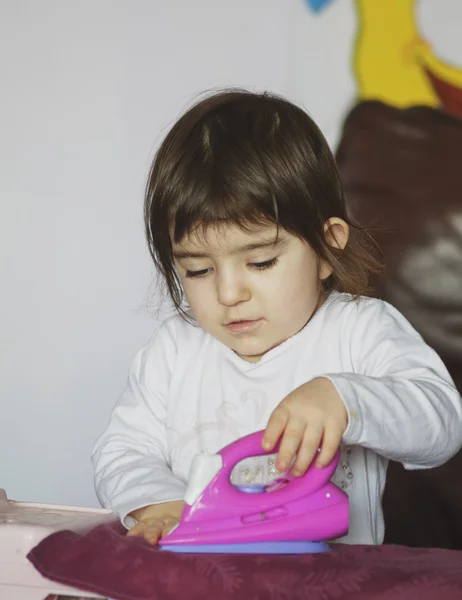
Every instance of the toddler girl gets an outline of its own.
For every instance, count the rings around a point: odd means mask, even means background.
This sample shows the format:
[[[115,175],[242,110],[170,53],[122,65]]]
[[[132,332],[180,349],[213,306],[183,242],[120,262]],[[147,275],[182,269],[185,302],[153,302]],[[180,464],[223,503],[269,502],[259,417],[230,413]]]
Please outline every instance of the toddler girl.
[[[134,357],[125,391],[114,408],[108,428],[96,443],[93,455],[98,496],[102,504],[117,512],[131,535],[141,535],[154,544],[179,520],[192,457],[202,452],[214,453],[235,439],[264,428],[263,447],[270,452],[281,439],[276,468],[301,476],[315,458],[317,466],[327,465],[340,446],[343,455],[334,480],[349,493],[350,529],[342,542],[379,544],[383,541],[384,527],[381,503],[388,459],[400,461],[409,469],[436,467],[450,458],[462,445],[462,401],[440,359],[399,312],[383,301],[368,297],[370,274],[377,269],[368,235],[349,220],[335,161],[319,129],[304,111],[282,98],[269,95],[229,90],[204,99],[183,115],[168,134],[157,153],[149,176],[145,204],[146,233],[151,254],[176,309],[176,315],[164,321],[149,343]]]

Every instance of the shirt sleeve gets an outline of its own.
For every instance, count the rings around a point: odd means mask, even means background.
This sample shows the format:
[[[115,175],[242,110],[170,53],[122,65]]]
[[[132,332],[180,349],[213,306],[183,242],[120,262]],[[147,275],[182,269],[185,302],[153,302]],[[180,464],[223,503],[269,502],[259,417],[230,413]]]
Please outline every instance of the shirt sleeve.
[[[461,398],[443,362],[399,312],[386,302],[365,299],[365,308],[357,305],[350,338],[354,372],[325,375],[333,384],[344,402],[348,413],[348,425],[343,438],[345,444],[367,447],[388,459],[401,462],[406,469],[430,468],[444,463],[459,450],[462,444],[462,407]]]
[[[167,400],[172,368],[176,352],[175,342],[172,335],[164,325],[150,343],[137,354],[131,366],[126,387],[113,410],[108,428],[96,442],[92,456],[94,468],[96,493],[102,505],[116,512],[125,526],[129,527],[134,522],[127,514],[146,505],[184,499],[185,484],[173,475],[169,465],[166,434]]]

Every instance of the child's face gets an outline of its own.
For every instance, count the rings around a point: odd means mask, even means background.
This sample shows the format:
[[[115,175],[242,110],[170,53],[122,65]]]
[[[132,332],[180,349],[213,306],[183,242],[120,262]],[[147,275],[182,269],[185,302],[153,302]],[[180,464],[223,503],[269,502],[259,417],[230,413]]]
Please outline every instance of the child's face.
[[[245,360],[256,362],[267,352],[300,331],[308,321],[319,303],[321,290],[321,281],[330,275],[332,269],[319,259],[307,243],[281,229],[276,242],[276,226],[258,227],[246,233],[233,225],[221,225],[197,231],[173,246],[175,261],[192,314],[201,327],[233,350]]]

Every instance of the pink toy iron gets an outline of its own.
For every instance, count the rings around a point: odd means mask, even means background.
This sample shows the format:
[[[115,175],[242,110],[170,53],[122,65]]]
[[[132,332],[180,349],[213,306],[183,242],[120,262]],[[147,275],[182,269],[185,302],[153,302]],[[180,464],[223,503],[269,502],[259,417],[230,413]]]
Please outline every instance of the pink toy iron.
[[[330,481],[339,460],[339,452],[327,467],[320,469],[312,464],[304,476],[300,478],[278,472],[274,466],[277,448],[271,453],[265,453],[261,447],[263,430],[234,441],[214,455],[200,455],[195,457],[192,464],[190,480],[185,495],[185,507],[180,523],[160,541],[161,549],[187,553],[266,553],[291,554],[328,551],[329,547],[324,541],[345,535],[348,530],[348,496]]]

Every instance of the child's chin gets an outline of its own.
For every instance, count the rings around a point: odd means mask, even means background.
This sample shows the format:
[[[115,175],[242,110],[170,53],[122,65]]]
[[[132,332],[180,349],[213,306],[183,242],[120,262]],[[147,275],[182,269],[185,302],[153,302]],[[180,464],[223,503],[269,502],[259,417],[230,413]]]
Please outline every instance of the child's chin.
[[[251,362],[256,362],[261,359],[263,355],[270,351],[274,346],[266,345],[260,344],[262,345],[250,344],[247,345],[243,344],[233,344],[232,349],[242,358]]]

